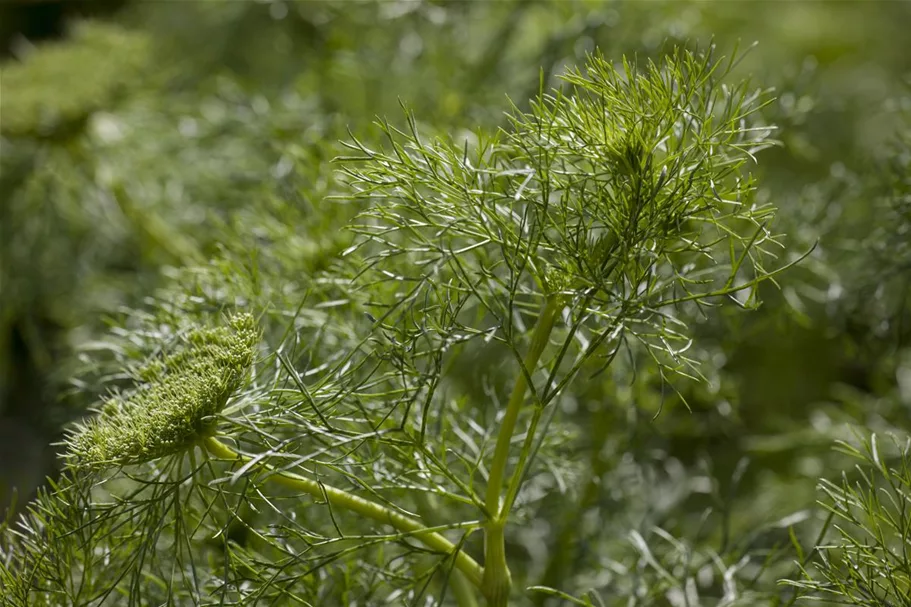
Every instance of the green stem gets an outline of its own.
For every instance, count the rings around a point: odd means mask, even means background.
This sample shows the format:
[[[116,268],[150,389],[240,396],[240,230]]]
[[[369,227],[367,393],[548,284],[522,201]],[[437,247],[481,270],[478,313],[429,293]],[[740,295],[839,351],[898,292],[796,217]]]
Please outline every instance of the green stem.
[[[488,607],[507,607],[511,586],[511,576],[506,558],[505,543],[505,521],[490,521],[485,528],[485,565],[482,591],[487,601]]]
[[[454,555],[454,564],[476,588],[481,588],[484,575],[482,567],[473,559],[440,533],[429,530],[419,522],[374,502],[291,472],[279,472],[264,464],[258,464],[262,468],[274,473],[268,479],[280,485],[309,494],[314,497],[325,499],[333,506],[351,511],[378,522],[391,525],[398,530],[418,539],[431,549],[445,554]],[[253,459],[238,453],[214,436],[208,436],[203,441],[203,447],[211,454],[224,459],[245,462],[249,462]]]
[[[498,436],[490,471],[486,494],[486,503],[488,510],[495,519],[501,519],[500,504],[500,496],[509,454],[509,450],[516,423],[523,404],[528,386],[527,378],[531,376],[547,343],[555,321],[559,306],[559,297],[551,294],[547,299],[543,310],[537,322],[530,347],[523,362],[525,371],[519,373],[504,416]]]
[[[523,362],[523,367],[518,376],[499,431],[486,492],[486,505],[491,518],[485,528],[485,570],[483,591],[490,607],[502,607],[507,605],[511,581],[505,552],[505,526],[508,513],[501,508],[501,494],[512,438],[518,418],[525,400],[529,379],[534,372],[552,331],[560,305],[558,295],[550,295],[547,299],[534,331],[531,344]]]

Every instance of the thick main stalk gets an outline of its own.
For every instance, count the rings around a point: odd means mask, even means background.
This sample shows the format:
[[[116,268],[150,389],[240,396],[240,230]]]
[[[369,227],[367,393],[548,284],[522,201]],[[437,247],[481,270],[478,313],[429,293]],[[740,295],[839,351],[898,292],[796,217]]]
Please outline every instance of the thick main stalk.
[[[509,457],[510,445],[528,388],[528,379],[534,372],[552,331],[559,308],[559,296],[551,295],[547,299],[534,331],[531,344],[523,362],[524,369],[518,375],[504,415],[497,439],[486,492],[486,505],[491,517],[485,528],[485,572],[483,584],[483,591],[491,607],[502,607],[507,605],[511,583],[505,548],[505,526],[508,512],[502,511],[501,498],[505,473]]]

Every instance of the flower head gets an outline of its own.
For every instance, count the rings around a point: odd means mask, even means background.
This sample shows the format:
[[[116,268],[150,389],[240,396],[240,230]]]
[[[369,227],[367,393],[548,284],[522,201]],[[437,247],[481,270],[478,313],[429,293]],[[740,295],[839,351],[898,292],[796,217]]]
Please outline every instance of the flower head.
[[[213,417],[222,410],[230,397],[242,384],[246,372],[252,364],[254,349],[260,335],[250,314],[240,314],[230,319],[228,327],[202,328],[190,332],[185,347],[163,358],[147,364],[138,374],[143,383],[127,397],[115,396],[103,404],[98,415],[79,425],[67,440],[70,465],[77,468],[94,469],[143,463],[187,449],[213,430]]]

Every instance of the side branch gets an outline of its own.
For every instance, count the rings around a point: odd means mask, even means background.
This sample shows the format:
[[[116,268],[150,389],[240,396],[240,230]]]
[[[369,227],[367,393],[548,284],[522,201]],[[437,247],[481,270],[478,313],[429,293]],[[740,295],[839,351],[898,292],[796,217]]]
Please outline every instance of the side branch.
[[[387,524],[419,540],[432,550],[454,556],[454,567],[463,573],[474,586],[480,589],[483,578],[483,568],[472,558],[440,533],[430,530],[419,522],[377,503],[291,472],[279,472],[264,464],[258,466],[273,473],[267,479],[280,485],[309,494],[314,497],[327,500],[333,506],[350,511],[383,524]],[[204,449],[216,457],[231,461],[249,462],[253,459],[238,453],[214,436],[208,436],[201,442]]]
[[[550,337],[559,307],[559,296],[550,294],[537,322],[530,347],[523,362],[524,367],[517,378],[513,391],[508,402],[507,407],[497,439],[494,456],[489,476],[486,494],[486,505],[491,517],[497,520],[501,519],[503,514],[500,509],[500,498],[509,452],[509,447],[528,387],[528,382]]]

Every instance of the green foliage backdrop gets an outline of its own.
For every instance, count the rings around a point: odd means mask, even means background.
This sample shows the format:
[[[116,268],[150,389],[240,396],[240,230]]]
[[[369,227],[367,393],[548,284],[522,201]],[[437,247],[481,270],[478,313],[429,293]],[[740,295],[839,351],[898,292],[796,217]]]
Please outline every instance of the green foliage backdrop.
[[[502,539],[512,580],[510,605],[789,605],[815,597],[818,604],[909,605],[911,344],[911,4],[903,2],[302,1],[127,2],[103,19],[68,21],[64,38],[35,44],[14,36],[0,74],[0,508],[10,510],[0,543],[0,593],[9,605],[260,604],[478,604],[471,563],[441,557],[431,535],[343,513],[348,490],[423,524],[491,570],[489,467],[515,385],[532,388],[518,419],[501,495],[513,508]],[[130,406],[147,402],[165,433],[204,432],[166,405],[198,403],[226,446],[150,461],[172,448],[128,432]],[[229,314],[253,323],[216,387],[198,379],[223,368],[203,357],[229,340]],[[100,437],[140,446],[145,456],[127,459],[93,449]],[[679,191],[725,202],[706,221]],[[538,330],[551,312],[555,330],[525,372]],[[294,476],[302,469],[318,472],[328,488],[320,497]],[[654,206],[623,206],[647,183]],[[717,57],[720,67],[701,80],[699,57]],[[127,468],[98,472],[113,460]],[[611,240],[632,225],[634,237]],[[87,452],[99,465],[79,466]]]

